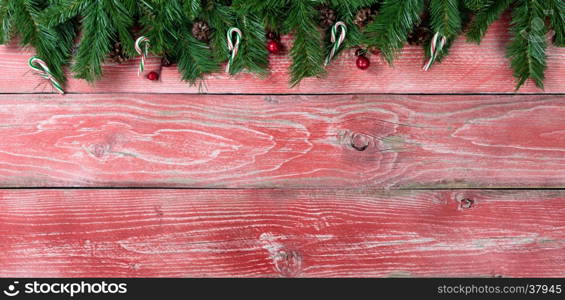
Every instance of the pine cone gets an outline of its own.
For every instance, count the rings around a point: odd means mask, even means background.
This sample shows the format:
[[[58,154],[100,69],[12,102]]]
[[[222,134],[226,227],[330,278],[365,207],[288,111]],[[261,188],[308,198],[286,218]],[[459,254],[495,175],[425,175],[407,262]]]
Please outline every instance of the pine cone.
[[[193,36],[197,39],[204,42],[208,42],[210,38],[211,32],[209,25],[206,22],[202,21],[198,21],[193,24],[192,31]]]
[[[124,63],[129,59],[126,54],[123,53],[123,49],[120,43],[119,42],[115,42],[117,43],[114,43],[114,46],[113,50],[109,53],[109,58],[114,62],[118,64],[120,64]]]
[[[337,15],[335,11],[330,8],[326,6],[322,6],[318,9],[320,13],[319,19],[319,23],[322,28],[328,28],[335,24],[337,17]]]
[[[432,37],[432,33],[431,29],[427,26],[423,25],[420,25],[415,28],[408,36],[408,43],[411,45],[422,45],[429,41]]]
[[[357,12],[354,22],[359,28],[361,28],[365,27],[368,23],[372,21],[372,16],[373,12],[371,8],[364,8],[360,10]]]

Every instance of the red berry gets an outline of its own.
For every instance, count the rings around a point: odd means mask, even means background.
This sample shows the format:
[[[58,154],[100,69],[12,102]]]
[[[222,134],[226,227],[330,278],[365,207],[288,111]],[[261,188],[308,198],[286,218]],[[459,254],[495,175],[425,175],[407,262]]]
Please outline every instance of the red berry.
[[[273,40],[271,40],[267,42],[267,49],[270,53],[275,54],[279,53],[281,49],[281,47],[279,43]]]
[[[370,66],[370,61],[367,57],[363,56],[359,56],[356,61],[356,65],[359,69],[364,70],[368,69]]]
[[[147,79],[152,80],[150,81],[155,81],[159,79],[159,74],[156,72],[153,71],[147,74]]]

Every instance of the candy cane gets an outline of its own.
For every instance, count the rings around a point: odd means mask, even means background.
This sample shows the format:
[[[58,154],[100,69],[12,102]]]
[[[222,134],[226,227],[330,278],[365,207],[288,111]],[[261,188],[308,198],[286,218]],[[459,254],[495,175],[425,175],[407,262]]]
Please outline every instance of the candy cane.
[[[149,48],[150,42],[149,44],[149,39],[144,36],[141,36],[136,40],[135,45],[135,49],[140,56],[141,54],[141,59],[138,72],[138,76],[140,76],[143,71],[144,72],[146,59],[148,55]]]
[[[228,48],[230,52],[228,63],[226,68],[226,72],[229,73],[232,65],[237,54],[238,54],[239,48],[241,42],[242,34],[241,30],[235,27],[230,27],[227,33],[227,40]],[[235,43],[233,40],[234,34],[235,32]]]
[[[55,78],[46,63],[42,60],[35,56],[34,56],[29,59],[28,63],[30,67],[34,70],[38,72],[38,75],[50,81],[53,86],[60,94],[64,94],[65,93],[63,88],[59,81]]]
[[[326,66],[330,64],[331,61],[343,43],[346,37],[347,31],[347,27],[344,22],[339,21],[332,27],[331,32],[331,41],[333,44],[330,54],[327,57],[325,63]],[[337,32],[340,28],[341,29],[339,37],[339,40],[337,37]]]
[[[423,68],[424,71],[428,71],[437,58],[437,57],[444,47],[447,42],[447,38],[444,36],[439,37],[441,36],[440,35],[438,31],[434,36],[431,43],[430,54],[430,58],[428,62]]]

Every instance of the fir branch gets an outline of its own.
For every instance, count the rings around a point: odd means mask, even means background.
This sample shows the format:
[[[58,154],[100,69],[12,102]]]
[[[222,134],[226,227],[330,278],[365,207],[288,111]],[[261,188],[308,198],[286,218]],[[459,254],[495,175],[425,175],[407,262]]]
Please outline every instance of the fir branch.
[[[0,3],[0,44],[4,44],[9,42],[13,35],[12,29],[13,19],[11,4],[14,2],[9,2],[9,0],[1,0]]]
[[[335,9],[340,17],[340,20],[348,23],[352,22],[355,17],[357,13],[360,9],[365,7],[369,7],[377,3],[379,0],[351,0],[347,1],[337,0],[327,0],[326,3],[329,6]]]
[[[449,39],[455,37],[460,33],[462,26],[462,20],[461,13],[459,9],[459,0],[430,0],[430,21],[432,30]]]
[[[343,50],[353,47],[356,47],[362,44],[362,32],[358,26],[354,22],[357,13],[360,9],[373,6],[379,2],[378,0],[355,0],[349,1],[333,0],[329,0],[327,4],[337,12],[337,19],[344,22],[347,26],[347,36],[343,46],[335,54],[336,59]],[[330,34],[331,28],[329,28],[326,33],[326,44],[327,46],[326,55],[331,51],[332,45],[330,41]]]
[[[183,1],[184,5],[183,6],[186,13],[190,21],[193,21],[201,14],[202,10],[202,0],[185,0]]]
[[[529,77],[543,89],[547,41],[544,36],[551,27],[555,32],[554,43],[559,46],[565,46],[565,3],[561,0],[310,0],[184,0],[176,1],[146,0],[0,0],[0,43],[6,43],[17,36],[22,45],[34,47],[39,57],[46,61],[58,81],[64,82],[63,67],[69,62],[71,49],[76,33],[75,22],[81,20],[82,36],[73,69],[77,77],[92,81],[102,77],[102,65],[114,42],[119,42],[126,55],[135,57],[134,42],[130,30],[137,18],[142,27],[142,33],[150,38],[152,53],[173,58],[177,61],[184,80],[194,83],[205,74],[218,70],[219,63],[228,59],[226,33],[229,27],[236,26],[242,30],[243,36],[238,55],[231,68],[232,74],[245,70],[265,75],[268,64],[268,55],[265,45],[265,28],[281,34],[294,33],[294,44],[290,52],[292,60],[290,84],[294,86],[304,78],[324,75],[323,61],[327,51],[324,46],[324,37],[329,40],[329,35],[321,32],[318,23],[318,6],[330,6],[337,13],[338,21],[346,22],[348,29],[347,37],[340,51],[363,43],[379,48],[390,64],[407,41],[407,36],[420,21],[420,17],[429,2],[430,22],[434,31],[447,38],[447,44],[435,58],[438,62],[447,55],[449,48],[462,30],[471,10],[477,14],[467,35],[468,40],[479,43],[492,23],[509,7],[514,7],[512,18],[512,40],[507,50],[519,89]],[[374,21],[361,30],[353,23],[360,8],[376,6],[380,5],[380,12]],[[211,29],[210,46],[196,39],[190,29],[195,20],[207,22]]]
[[[76,61],[72,68],[76,77],[92,82],[102,77],[102,63],[105,59],[107,55],[111,50],[111,41],[115,39],[115,34],[110,29],[111,20],[104,9],[102,1],[92,1],[89,7],[85,11],[82,21],[82,38],[76,56]]]
[[[231,7],[234,11],[241,15],[253,14],[257,15],[270,9],[279,9],[288,5],[289,0],[233,0]]]
[[[178,61],[178,69],[182,75],[182,79],[192,84],[195,84],[197,80],[205,74],[215,72],[219,70],[218,65],[214,60],[211,50],[207,45],[193,37],[192,35],[185,31],[180,37],[175,48],[175,55]]]
[[[471,21],[470,10],[467,6],[460,5],[455,1],[449,3],[443,2],[445,3],[434,4],[430,3],[430,6],[437,5],[440,7],[434,8],[440,13],[430,13],[430,21],[434,30],[434,25],[433,26],[434,19],[443,25],[435,26],[435,28],[444,28],[449,27],[452,29],[442,31],[446,32],[450,32],[451,36],[446,36],[447,41],[440,52],[437,55],[435,62],[440,63],[448,56],[451,48],[462,30],[468,26]],[[431,57],[431,40],[424,43],[424,50],[427,58]],[[458,6],[457,11],[457,16],[456,20],[452,20],[453,17],[455,6]],[[431,6],[429,10],[432,10]],[[486,0],[491,1],[493,0]]]
[[[27,0],[9,0],[14,2],[12,2],[12,12],[14,16],[14,22],[16,25],[15,29],[21,39],[20,43],[25,46],[30,45],[41,42],[38,37],[39,27],[38,29],[32,16],[32,11],[34,8],[30,5],[31,3]]]
[[[244,70],[261,75],[266,75],[269,64],[268,53],[265,46],[266,42],[265,34],[266,35],[263,25],[260,21],[252,16],[241,16],[236,25],[243,33],[240,46],[239,51],[233,62],[233,64],[230,69],[230,74],[233,75],[238,73]]]
[[[141,13],[139,19],[140,24],[145,28],[144,34],[150,41],[150,52],[156,55],[161,55],[172,54],[174,51],[174,46],[180,37],[178,32],[183,23],[183,10],[178,1],[170,1],[150,0],[141,5]],[[187,30],[183,28],[181,30]]]
[[[546,69],[546,54],[547,42],[546,38],[547,28],[544,22],[544,13],[542,5],[538,0],[517,0],[517,4],[512,15],[511,30],[513,37],[511,42],[508,48],[507,55],[511,60],[511,65],[514,71],[514,76],[518,79],[516,91],[525,83],[527,79],[532,79],[538,87],[543,88],[544,73]]]
[[[218,64],[214,59],[210,47],[193,37],[190,29],[192,25],[189,20],[200,16],[195,16],[190,12],[186,11],[186,3],[183,5],[177,1],[169,1],[151,0],[151,2],[146,3],[140,18],[141,23],[147,28],[146,35],[151,42],[151,52],[157,55],[173,57],[176,61],[183,80],[193,84],[205,74],[218,71]]]
[[[73,18],[77,16],[82,12],[88,10],[93,0],[55,0],[48,8],[43,11],[39,19],[39,21],[49,27],[53,27],[59,24],[65,23],[69,21]]]
[[[555,32],[554,44],[560,47],[565,47],[565,2],[562,0],[545,0],[544,3],[547,7],[547,11],[549,14],[550,25]]]
[[[315,21],[317,12],[312,2],[308,0],[293,0],[291,4],[290,11],[285,26],[294,30],[294,43],[290,53],[292,64],[290,68],[291,78],[290,83],[293,87],[300,83],[303,78],[310,77],[319,76],[325,73],[324,65],[324,51],[322,38],[318,30],[318,25]]]
[[[226,61],[229,54],[227,47],[227,39],[226,34],[229,28],[233,25],[234,19],[233,13],[229,7],[219,2],[214,1],[210,3],[206,9],[202,13],[201,18],[207,22],[212,29],[210,43],[215,61],[219,63]]]
[[[46,62],[52,74],[60,83],[65,84],[65,79],[64,68],[69,62],[72,44],[75,34],[74,25],[68,22],[53,28],[44,25],[38,22],[39,16],[49,2],[42,0],[9,0],[8,6],[4,7],[11,18],[3,20],[3,27],[8,28],[7,32],[6,41],[14,35],[18,35],[21,38],[20,43],[25,46],[33,46],[36,50],[36,55]]]
[[[424,9],[424,0],[405,0],[401,1],[395,0],[383,0],[380,12],[376,19],[367,26],[365,30],[365,44],[379,48],[383,54],[388,63],[392,64],[398,52],[403,48],[407,41],[408,34],[412,31],[414,26],[420,23],[420,15]]]
[[[121,1],[113,1],[114,4],[113,9],[108,10],[109,16],[112,22],[112,26],[115,30],[117,35],[115,39],[120,42],[121,47],[124,54],[129,57],[134,57],[136,54],[134,40],[131,34],[130,29],[133,25],[134,21],[133,19],[133,15],[136,9],[136,0],[123,0]]]
[[[502,14],[511,4],[515,0],[498,0],[492,2],[489,6],[484,7],[479,11],[470,25],[467,34],[467,40],[479,44],[483,38],[491,24],[499,18]]]
[[[491,5],[492,3],[498,1],[496,0],[464,0],[465,6],[469,9],[473,11],[479,11]]]
[[[82,38],[77,53],[75,63],[72,68],[77,78],[85,79],[91,82],[99,79],[102,75],[102,63],[111,50],[112,41],[120,41],[126,54],[133,55],[133,43],[129,30],[133,23],[133,19],[134,11],[137,5],[136,0],[124,0],[120,1],[108,0],[56,0],[53,5],[46,10],[42,12],[41,19],[50,27],[54,27],[68,21],[77,16],[82,16]]]

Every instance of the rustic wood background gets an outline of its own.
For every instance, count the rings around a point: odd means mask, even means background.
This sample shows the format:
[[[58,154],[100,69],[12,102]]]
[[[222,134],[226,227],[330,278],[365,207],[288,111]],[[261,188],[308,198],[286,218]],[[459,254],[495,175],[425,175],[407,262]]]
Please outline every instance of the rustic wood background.
[[[272,76],[261,80],[244,74],[231,78],[221,73],[208,77],[204,86],[193,87],[181,82],[175,68],[163,68],[159,83],[137,78],[136,62],[107,66],[104,79],[93,86],[78,80],[70,80],[67,96],[57,96],[47,84],[29,71],[26,62],[32,52],[14,45],[0,47],[0,276],[172,277],[239,276],[357,277],[442,276],[565,277],[565,49],[550,48],[545,92],[530,83],[514,95],[514,80],[503,50],[509,39],[506,19],[493,25],[480,47],[458,40],[447,60],[427,74],[420,70],[424,60],[419,47],[408,47],[392,69],[373,56],[370,71],[356,70],[352,53],[346,54],[330,68],[327,78],[306,80],[298,88],[289,89],[286,69],[290,61],[283,55],[272,57]],[[146,69],[159,70],[159,58],[152,58]]]

